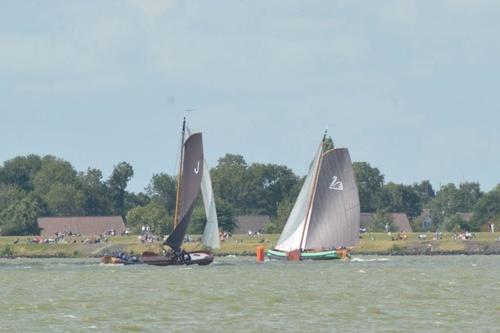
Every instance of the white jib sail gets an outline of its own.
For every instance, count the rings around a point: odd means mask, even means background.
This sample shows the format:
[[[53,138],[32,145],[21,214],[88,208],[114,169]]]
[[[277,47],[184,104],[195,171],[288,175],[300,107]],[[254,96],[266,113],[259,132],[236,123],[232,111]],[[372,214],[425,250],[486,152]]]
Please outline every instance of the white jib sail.
[[[299,194],[289,216],[284,228],[277,243],[276,248],[277,250],[288,251],[300,249],[302,234],[308,217],[309,201],[316,176],[322,150],[320,146],[314,160],[310,167],[309,171]]]
[[[202,237],[202,245],[212,248],[220,248],[219,232],[218,227],[218,222],[216,210],[215,199],[213,192],[212,187],[209,170],[207,163],[204,160],[204,172],[202,173],[201,186],[201,191],[205,209],[207,222],[206,223]]]

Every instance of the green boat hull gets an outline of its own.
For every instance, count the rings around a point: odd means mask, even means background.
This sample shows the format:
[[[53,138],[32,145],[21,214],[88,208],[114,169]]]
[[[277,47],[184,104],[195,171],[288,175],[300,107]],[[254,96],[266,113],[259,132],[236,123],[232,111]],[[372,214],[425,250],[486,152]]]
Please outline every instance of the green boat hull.
[[[300,260],[325,260],[342,259],[341,254],[336,250],[330,250],[326,251],[304,252],[300,253]],[[288,260],[288,254],[287,252],[271,249],[266,252],[266,255],[271,259],[277,259]]]

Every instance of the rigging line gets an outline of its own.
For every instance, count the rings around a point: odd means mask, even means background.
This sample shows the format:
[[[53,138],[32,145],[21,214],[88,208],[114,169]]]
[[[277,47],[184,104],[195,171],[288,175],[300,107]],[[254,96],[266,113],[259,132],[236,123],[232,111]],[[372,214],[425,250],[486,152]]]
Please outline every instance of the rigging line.
[[[181,149],[176,150],[176,155],[175,160],[172,166],[171,167],[171,175],[176,176],[178,171],[177,169],[179,164],[180,155],[182,148],[183,142],[181,141],[184,141],[181,136],[177,147],[181,147]],[[180,117],[177,117],[177,122],[175,123],[178,123],[185,120],[186,117],[189,112],[193,112],[196,110],[192,109],[184,109],[184,114],[180,114]]]
[[[172,172],[171,175],[176,176],[178,171],[178,167],[180,158],[180,154],[182,147],[182,136],[180,136],[178,141],[178,145],[175,147],[181,147],[181,149],[176,149],[176,155],[174,163],[171,167]]]

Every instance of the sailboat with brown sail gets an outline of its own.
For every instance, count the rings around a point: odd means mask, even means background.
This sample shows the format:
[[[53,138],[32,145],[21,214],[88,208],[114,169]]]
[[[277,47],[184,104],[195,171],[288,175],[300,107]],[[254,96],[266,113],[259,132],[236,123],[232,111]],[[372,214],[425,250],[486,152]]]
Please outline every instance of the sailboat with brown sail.
[[[174,219],[174,227],[172,232],[163,244],[168,245],[170,249],[164,249],[164,253],[160,255],[149,252],[144,252],[141,258],[144,263],[152,265],[164,266],[171,265],[189,265],[193,264],[204,265],[210,264],[214,258],[212,254],[207,251],[187,252],[181,248],[192,214],[200,190],[204,172],[209,172],[204,168],[205,164],[203,153],[202,133],[189,133],[186,139],[186,121],[184,117],[182,129],[181,154],[177,186],[176,205]]]
[[[359,237],[360,208],[358,191],[351,160],[347,148],[341,148],[325,149],[326,131],[298,196],[275,248],[267,251],[267,256],[272,259],[288,259],[292,260],[313,259],[340,259],[349,256],[349,248],[357,244]]]

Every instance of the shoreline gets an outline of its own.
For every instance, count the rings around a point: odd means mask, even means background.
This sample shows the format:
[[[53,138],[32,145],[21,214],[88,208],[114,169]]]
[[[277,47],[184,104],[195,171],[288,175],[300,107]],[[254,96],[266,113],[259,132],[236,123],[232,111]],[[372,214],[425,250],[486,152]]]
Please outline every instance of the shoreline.
[[[411,252],[360,252],[352,253],[352,257],[363,256],[393,256],[397,257],[410,256],[456,256],[460,255],[469,256],[493,256],[500,255],[500,251],[476,251],[472,252],[464,251],[434,251],[432,252],[423,253]],[[62,254],[63,255],[30,255],[0,256],[0,259],[6,259],[10,260],[17,259],[53,259],[57,258],[64,259],[89,259],[93,258],[97,259],[101,257],[100,255],[92,256],[74,256]],[[219,257],[233,256],[240,257],[254,257],[256,253],[241,252],[243,253],[215,253],[214,256]]]
[[[398,256],[469,255],[500,255],[500,233],[476,233],[476,237],[471,240],[454,240],[451,234],[443,234],[443,240],[422,240],[418,238],[419,233],[411,233],[406,240],[398,240],[394,241],[385,233],[367,233],[361,235],[359,244],[353,248],[351,253],[353,257],[361,255]],[[67,244],[62,243],[52,244],[36,244],[31,242],[32,236],[16,236],[0,237],[0,258],[10,259],[21,258],[43,259],[50,258],[98,258],[106,252],[120,251],[137,254],[146,251],[158,252],[160,248],[159,243],[139,243],[136,235],[110,237],[107,242],[84,244],[82,238],[74,239],[75,243]],[[265,235],[256,236],[236,235],[221,243],[221,248],[213,251],[214,255],[219,257],[232,255],[237,256],[255,256],[256,246],[263,246],[266,251],[275,245],[279,235],[275,234]],[[200,250],[203,246],[198,242],[184,243],[186,251]],[[432,234],[428,233],[427,238],[432,239]],[[197,235],[192,238],[197,239]]]

